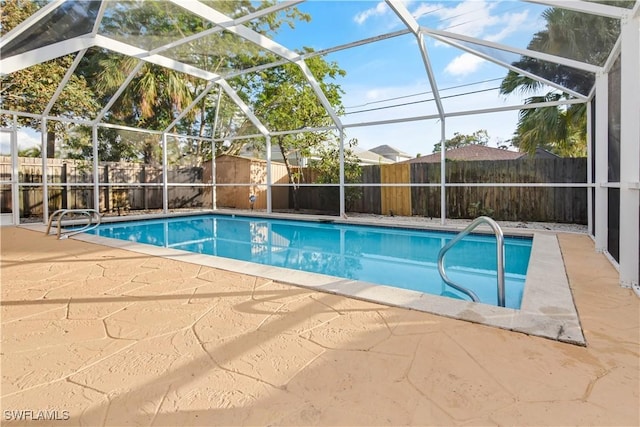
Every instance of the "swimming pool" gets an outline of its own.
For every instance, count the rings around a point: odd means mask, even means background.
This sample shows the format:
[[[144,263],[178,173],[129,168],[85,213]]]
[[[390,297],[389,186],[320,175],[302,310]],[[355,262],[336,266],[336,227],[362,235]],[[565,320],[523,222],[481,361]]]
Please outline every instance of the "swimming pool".
[[[318,221],[298,221],[259,217],[218,215],[195,216],[112,223],[104,224],[89,233],[105,237],[260,264],[314,273],[410,290],[457,299],[468,300],[467,296],[448,286],[441,279],[436,266],[438,251],[456,235],[450,232],[384,227],[377,227]],[[497,305],[496,264],[496,243],[493,235],[474,234],[464,239],[447,254],[446,262],[447,272],[452,280],[474,291],[484,304]],[[532,246],[531,237],[505,237],[505,269],[506,307],[518,309],[521,305]]]

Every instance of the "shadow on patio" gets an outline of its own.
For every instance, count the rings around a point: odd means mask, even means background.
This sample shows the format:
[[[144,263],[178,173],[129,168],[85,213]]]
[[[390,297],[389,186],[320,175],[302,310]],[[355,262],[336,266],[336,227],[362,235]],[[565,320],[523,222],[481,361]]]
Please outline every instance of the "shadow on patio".
[[[586,348],[414,311],[394,308],[296,288],[271,281],[162,258],[155,258],[72,240],[42,239],[41,234],[17,228],[2,228],[2,408],[5,425],[397,425],[401,424],[426,425],[639,425],[639,300],[617,285],[617,273],[602,255],[595,254],[589,237],[566,234],[559,235],[568,275],[587,341]],[[68,421],[11,421],[5,411],[68,411]]]

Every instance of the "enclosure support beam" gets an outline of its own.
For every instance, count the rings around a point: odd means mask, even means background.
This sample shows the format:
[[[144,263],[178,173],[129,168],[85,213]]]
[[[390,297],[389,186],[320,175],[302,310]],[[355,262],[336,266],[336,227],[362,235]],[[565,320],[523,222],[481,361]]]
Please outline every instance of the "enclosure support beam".
[[[266,205],[267,213],[272,213],[272,176],[271,172],[272,166],[272,162],[271,139],[270,135],[266,135],[266,162],[267,171],[266,175],[267,181],[267,200]]]
[[[164,130],[164,132],[170,132],[174,127],[178,125],[181,120],[197,105],[201,102],[204,97],[208,94],[215,85],[215,82],[209,82],[200,94],[185,108],[181,111],[178,115]]]
[[[590,187],[587,187],[587,230],[589,230],[589,235],[595,236],[595,229],[593,223],[593,187],[590,186],[593,184],[593,145],[595,136],[593,132],[593,113],[594,99],[592,96],[585,106],[587,110],[587,183]]]
[[[93,47],[96,43],[92,37],[82,36],[66,40],[9,57],[0,59],[0,75],[6,75],[30,67],[37,64]]]
[[[621,64],[621,94],[620,179],[620,248],[619,252],[620,284],[626,287],[637,287],[639,283],[640,257],[640,147],[640,123],[639,119],[640,101],[638,94],[640,94],[640,15],[633,18],[622,20],[621,37],[622,41],[621,46],[622,59]]]
[[[92,127],[92,142],[93,164],[93,208],[99,212],[100,212],[100,188],[99,184],[100,180],[99,165],[98,135],[98,127],[96,123]],[[106,207],[106,200],[105,205]]]
[[[48,177],[47,168],[48,164],[47,160],[48,156],[47,151],[47,119],[43,118],[41,122],[41,143],[42,171],[42,180],[43,186],[42,190],[43,194],[43,200],[42,204],[43,208],[43,223],[47,223],[49,214],[48,209]]]
[[[60,81],[56,90],[49,100],[49,101],[42,114],[44,116],[48,116],[50,113],[57,100],[71,78],[74,74],[76,69],[87,51],[87,49],[84,49],[78,52],[71,66],[67,70],[64,76],[61,81]]]
[[[445,142],[446,138],[446,127],[445,120],[446,114],[443,107],[438,87],[435,79],[435,75],[427,51],[423,33],[419,33],[417,37],[423,59],[429,79],[433,94],[440,117],[441,125],[441,136],[440,140],[441,144],[441,213],[441,224],[445,226],[447,219],[446,186],[446,167],[445,163],[446,159],[446,146]]]
[[[162,137],[162,172],[163,180],[162,178],[163,190],[163,213],[166,214],[168,213],[168,173],[167,158],[168,160],[167,151],[167,134],[163,132]]]
[[[256,117],[249,107],[240,97],[237,93],[229,84],[226,80],[222,79],[217,82],[221,89],[225,91],[225,92],[240,109],[257,129],[261,134],[266,135],[269,133],[268,129],[264,126],[260,120]]]
[[[219,113],[221,101],[222,93],[222,87],[218,85],[218,92],[216,102],[213,126],[211,134],[211,140],[212,148],[211,146],[212,158],[211,160],[212,164],[212,209],[217,210],[217,165],[216,161],[217,151],[217,144],[215,140],[216,134],[218,128],[219,118]]]
[[[216,176],[217,171],[216,156],[215,154],[216,150],[215,144],[212,140],[213,147],[212,148],[213,153],[211,161],[212,165],[212,181],[211,185],[212,193],[212,209],[217,211],[217,194],[216,183],[217,185]]]
[[[12,128],[10,136],[11,151],[11,162],[12,166],[11,183],[12,207],[12,214],[13,224],[16,225],[20,224],[19,185],[18,186],[19,178],[18,155],[17,133],[18,127],[18,116],[14,114],[12,122]]]
[[[441,154],[441,158],[440,162],[441,166],[441,183],[440,187],[441,195],[441,224],[444,225],[446,224],[446,214],[447,210],[446,197],[446,149],[445,145],[446,137],[446,131],[445,120],[443,117],[441,120],[441,136],[440,140]]]
[[[343,129],[340,129],[339,161],[339,216],[344,218],[346,216],[345,199],[345,172],[344,149],[344,139],[345,134]]]
[[[228,31],[253,43],[263,49],[265,49],[297,65],[310,85],[316,96],[338,128],[342,127],[341,121],[334,108],[329,101],[304,60],[300,58],[300,54],[290,50],[250,28],[244,26],[235,22],[228,17],[211,7],[199,2],[180,2],[176,0],[170,0],[173,2],[193,13],[215,24],[225,28]]]
[[[408,11],[403,3],[393,0],[386,0],[389,5],[403,22],[414,34],[419,47],[422,59],[431,88],[441,123],[441,197],[441,224],[446,225],[446,190],[445,167],[445,120],[445,114],[431,61],[428,54],[424,34],[420,29],[420,26],[412,14]]]
[[[458,42],[458,41],[437,35],[431,31],[427,33],[431,37],[446,44],[450,45],[488,61],[506,68],[517,73],[525,76],[559,90],[584,101],[588,100],[586,96],[582,94],[555,83],[547,79],[541,77],[533,73],[526,71],[507,62],[497,59],[478,50]]]
[[[595,220],[594,224],[595,236],[595,248],[597,252],[603,252],[607,250],[608,236],[608,190],[606,186],[608,179],[608,73],[600,73],[596,75],[595,120],[595,179],[596,183],[595,192]]]
[[[491,41],[476,38],[443,30],[438,30],[422,26],[421,29],[422,32],[430,35],[436,35],[447,39],[470,43],[504,52],[508,52],[537,59],[594,73],[601,71],[602,67],[579,61],[559,56],[536,51],[528,49],[523,49],[501,44]]]

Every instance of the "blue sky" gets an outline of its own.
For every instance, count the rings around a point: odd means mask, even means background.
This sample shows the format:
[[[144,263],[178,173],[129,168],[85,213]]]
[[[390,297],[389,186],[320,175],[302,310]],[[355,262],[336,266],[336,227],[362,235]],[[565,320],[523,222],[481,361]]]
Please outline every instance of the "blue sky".
[[[342,99],[348,113],[343,123],[356,123],[412,116],[436,114],[437,110],[434,102],[423,102],[433,96],[427,92],[431,90],[415,37],[410,34],[403,36],[327,55],[326,60],[335,61],[347,72],[347,76],[338,82],[346,92]],[[422,26],[480,38],[511,46],[525,48],[534,33],[545,27],[540,14],[546,7],[522,2],[486,0],[445,1],[404,1],[406,7]],[[329,1],[313,0],[298,5],[299,9],[312,15],[311,23],[298,23],[294,31],[284,29],[274,39],[291,50],[307,46],[319,50],[402,29],[404,25],[383,1]],[[506,99],[498,94],[496,88],[507,73],[507,69],[427,37],[427,48],[446,111],[460,111],[520,104],[522,97]],[[412,155],[432,153],[433,145],[440,139],[440,122],[434,121],[347,129],[347,136],[358,138],[360,148],[370,148],[382,144],[389,144]],[[514,132],[518,111],[487,114],[446,120],[448,138],[455,132],[471,133],[479,129],[486,129],[491,137],[492,146],[509,139]],[[518,57],[506,55],[504,59],[512,61]],[[466,92],[476,92],[465,96],[455,96]]]

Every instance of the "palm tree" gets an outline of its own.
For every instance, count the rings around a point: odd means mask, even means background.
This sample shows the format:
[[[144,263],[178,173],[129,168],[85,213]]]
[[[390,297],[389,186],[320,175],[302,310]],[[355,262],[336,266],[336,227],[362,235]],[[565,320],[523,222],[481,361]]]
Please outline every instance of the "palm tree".
[[[528,45],[529,49],[600,65],[606,60],[619,34],[619,24],[617,20],[556,8],[549,8],[541,15],[547,22],[545,30],[536,33]],[[529,153],[533,154],[538,146],[564,156],[584,156],[586,152],[586,109],[583,104],[566,106],[535,108],[521,111],[512,144]],[[590,73],[561,65],[548,63],[531,58],[523,57],[513,65],[583,94],[588,94],[594,83],[594,76]],[[552,91],[542,96],[532,96],[543,87],[542,83],[510,70],[500,86],[501,95],[517,92],[530,96],[525,100],[525,104],[568,99],[569,94]],[[615,2],[619,7],[621,2]]]
[[[160,130],[167,126],[173,119],[174,115],[191,102],[194,96],[192,82],[193,78],[179,72],[145,62],[112,108],[108,115],[118,122],[125,124],[156,130]],[[117,90],[125,79],[134,69],[139,59],[105,53],[98,58],[98,69],[100,70],[96,76],[96,87],[102,96],[108,97]]]

